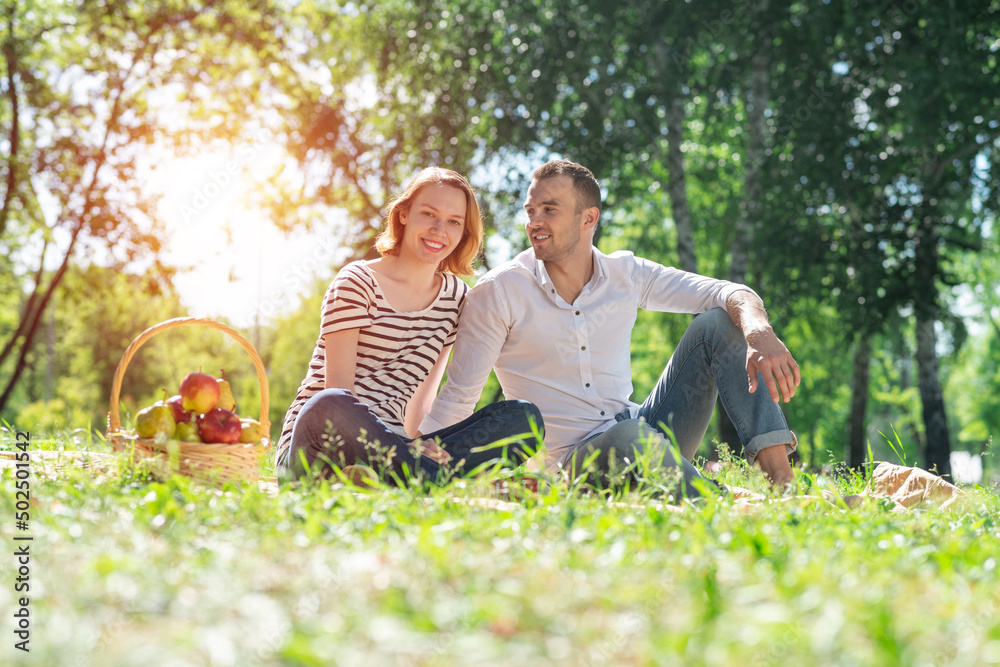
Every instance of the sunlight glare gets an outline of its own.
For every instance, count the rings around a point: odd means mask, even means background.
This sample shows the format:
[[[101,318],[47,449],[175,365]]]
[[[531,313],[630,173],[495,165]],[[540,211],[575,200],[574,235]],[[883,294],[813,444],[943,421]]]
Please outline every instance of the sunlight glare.
[[[250,194],[287,158],[283,150],[275,144],[243,144],[228,150],[211,150],[194,157],[166,155],[151,172],[150,187],[162,195],[158,209],[168,231],[163,261],[180,269],[173,282],[183,302],[195,316],[227,318],[237,326],[248,327],[293,309],[317,278],[332,278],[334,268],[348,255],[327,226],[314,232],[285,233],[278,230],[264,215],[245,206]],[[331,212],[332,224],[343,215]]]

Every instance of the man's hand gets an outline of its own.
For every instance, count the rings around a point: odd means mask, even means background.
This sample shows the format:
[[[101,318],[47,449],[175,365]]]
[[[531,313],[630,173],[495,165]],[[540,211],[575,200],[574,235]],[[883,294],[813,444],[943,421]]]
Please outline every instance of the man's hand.
[[[452,456],[432,440],[423,440],[418,438],[408,443],[410,447],[417,456],[425,456],[442,465],[451,460]]]
[[[766,385],[773,401],[778,403],[782,396],[786,404],[795,394],[795,389],[800,383],[801,379],[799,367],[785,345],[774,333],[769,326],[765,329],[752,332],[746,336],[747,346],[746,368],[749,382],[749,392],[754,393],[758,386],[758,371],[762,374]]]
[[[793,397],[801,379],[799,367],[785,345],[775,334],[769,323],[766,311],[762,302],[753,292],[746,290],[738,290],[730,295],[727,301],[726,308],[732,320],[743,333],[747,343],[746,371],[748,375],[749,393],[755,392],[758,385],[758,371],[762,374],[773,401],[778,402],[783,397],[786,404]]]

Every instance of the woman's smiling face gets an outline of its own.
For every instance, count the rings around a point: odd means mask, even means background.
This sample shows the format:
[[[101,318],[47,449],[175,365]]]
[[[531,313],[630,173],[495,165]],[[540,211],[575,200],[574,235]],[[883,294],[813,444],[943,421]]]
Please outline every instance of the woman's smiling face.
[[[450,185],[429,185],[422,188],[413,199],[409,209],[400,215],[400,221],[405,227],[400,252],[401,257],[405,254],[425,262],[437,265],[456,249],[461,241],[464,233],[467,207],[466,196],[463,190]]]

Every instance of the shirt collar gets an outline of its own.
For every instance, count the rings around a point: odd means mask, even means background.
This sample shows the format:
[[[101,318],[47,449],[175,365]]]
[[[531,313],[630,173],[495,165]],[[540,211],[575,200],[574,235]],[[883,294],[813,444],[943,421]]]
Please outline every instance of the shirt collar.
[[[516,258],[522,266],[531,272],[540,286],[547,289],[553,284],[545,267],[544,262],[535,258],[533,249],[528,249]],[[604,266],[605,254],[598,250],[595,246],[591,246],[592,255],[594,262],[594,273],[587,285],[595,288],[607,279],[607,274]]]

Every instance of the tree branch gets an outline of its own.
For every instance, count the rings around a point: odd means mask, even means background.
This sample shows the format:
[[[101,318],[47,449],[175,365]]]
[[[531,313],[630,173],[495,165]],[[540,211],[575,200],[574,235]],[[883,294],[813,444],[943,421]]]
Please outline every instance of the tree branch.
[[[88,184],[85,190],[83,205],[80,207],[70,240],[61,264],[49,284],[37,308],[32,312],[26,312],[19,329],[24,337],[14,370],[0,398],[0,412],[4,409],[26,366],[25,360],[32,347],[40,320],[55,290],[61,282],[67,270],[75,248],[76,243],[86,224],[83,214],[91,208],[101,169],[107,161],[110,139],[117,127],[121,112],[121,103],[127,82],[136,65],[145,58],[153,37],[166,22],[160,21],[154,23],[130,65],[109,95],[113,101],[101,144],[97,152],[93,170]],[[31,319],[27,329],[23,328],[25,318]]]
[[[41,257],[35,277],[33,290],[21,315],[17,329],[11,336],[0,354],[0,368],[7,358],[19,339],[23,335],[26,324],[29,320],[33,312],[34,305],[38,295],[44,269],[45,257],[49,241],[46,237],[43,243]]]

